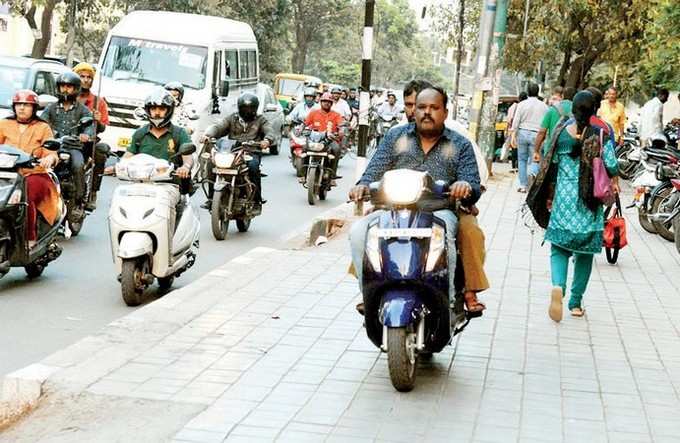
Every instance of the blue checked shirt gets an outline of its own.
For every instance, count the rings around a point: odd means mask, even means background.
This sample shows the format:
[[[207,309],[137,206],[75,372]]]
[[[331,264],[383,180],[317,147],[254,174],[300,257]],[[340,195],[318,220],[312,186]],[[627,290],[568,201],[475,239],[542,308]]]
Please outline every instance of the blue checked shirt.
[[[468,182],[472,188],[472,195],[463,202],[467,205],[474,204],[481,196],[479,172],[472,145],[467,139],[456,132],[445,127],[442,137],[426,155],[423,150],[414,123],[406,125],[394,127],[389,131],[381,142],[358,183],[364,185],[368,185],[372,182],[380,180],[385,172],[389,170],[403,168],[427,172],[435,180],[444,180],[449,182],[462,181]]]

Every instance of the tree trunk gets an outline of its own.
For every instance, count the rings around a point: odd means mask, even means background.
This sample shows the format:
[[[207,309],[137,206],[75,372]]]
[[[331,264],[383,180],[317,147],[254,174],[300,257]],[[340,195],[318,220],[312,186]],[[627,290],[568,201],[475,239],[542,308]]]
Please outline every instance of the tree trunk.
[[[573,87],[578,90],[585,86],[585,80],[589,72],[597,60],[599,54],[595,52],[587,52],[586,54],[580,55],[571,63],[565,86],[568,87]]]
[[[41,17],[40,34],[41,32],[40,38],[35,38],[31,54],[32,58],[43,58],[47,52],[51,40],[52,22],[53,12],[55,7],[59,0],[47,0],[43,6],[43,9]],[[35,12],[34,7],[30,8]],[[31,22],[27,19],[30,25]],[[34,19],[33,22],[35,24]]]
[[[557,81],[557,84],[561,86],[565,86],[565,78],[569,68],[571,60],[571,52],[572,54],[571,44],[568,44],[567,48],[565,49],[564,54],[562,65],[561,65]]]
[[[457,45],[456,64],[454,76],[453,93],[453,100],[452,119],[457,119],[458,97],[460,80],[463,46],[463,35],[465,23],[465,0],[459,0],[459,13],[458,17],[459,23],[459,32],[457,40]]]

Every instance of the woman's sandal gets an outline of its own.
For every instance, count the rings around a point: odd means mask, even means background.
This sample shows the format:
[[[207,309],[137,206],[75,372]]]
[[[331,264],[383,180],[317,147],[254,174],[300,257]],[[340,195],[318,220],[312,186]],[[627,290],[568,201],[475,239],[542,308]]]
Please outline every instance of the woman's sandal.
[[[585,309],[578,307],[570,309],[571,315],[574,317],[583,317],[585,313]]]

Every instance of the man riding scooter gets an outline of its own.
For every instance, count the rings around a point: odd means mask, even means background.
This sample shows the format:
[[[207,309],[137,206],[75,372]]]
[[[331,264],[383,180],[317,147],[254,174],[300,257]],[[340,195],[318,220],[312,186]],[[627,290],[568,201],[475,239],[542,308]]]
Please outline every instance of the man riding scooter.
[[[97,134],[104,132],[109,124],[109,117],[108,106],[103,97],[97,97],[91,90],[96,70],[92,65],[83,62],[75,66],[73,70],[76,74],[80,76],[81,84],[81,91],[78,98],[79,102],[83,104],[93,113],[97,126]],[[92,157],[94,161],[92,187],[86,207],[89,211],[94,211],[96,207],[97,194],[100,189],[106,162],[110,148],[108,144],[92,140],[84,144],[86,155]]]
[[[318,106],[316,102],[316,89],[308,87],[304,91],[304,100],[296,105],[295,107],[288,116],[289,121],[294,124],[298,124],[304,121],[311,110],[317,108]]]
[[[447,96],[442,89],[427,85],[416,95],[415,122],[393,128],[386,135],[357,185],[350,191],[350,199],[357,201],[369,196],[369,183],[380,180],[385,172],[391,169],[403,168],[427,171],[434,180],[444,180],[451,183],[449,196],[453,200],[460,200],[463,207],[471,207],[481,196],[480,178],[474,151],[469,141],[456,132],[445,127]],[[368,225],[380,215],[379,210],[354,223],[350,236],[354,268],[360,283],[362,282],[362,265]],[[466,276],[466,286],[465,301],[468,312],[479,313],[485,309],[484,305],[477,300],[476,292],[489,288],[482,268],[482,278],[479,283],[471,283],[482,287],[473,289],[467,279],[467,275],[478,271],[479,266],[467,265],[480,257],[483,266],[483,235],[481,253],[469,255],[463,259],[463,265]],[[448,264],[456,264],[456,232],[461,236],[462,223],[452,210],[435,211],[435,216],[444,221],[447,227],[447,238]],[[480,247],[476,243],[467,241],[466,246]],[[463,258],[466,249],[461,243],[460,253]],[[453,280],[454,270],[449,269],[449,277]],[[449,286],[451,293],[455,290],[452,282]],[[363,304],[356,307],[362,313]]]
[[[79,127],[78,123],[85,117],[92,117],[92,114],[88,108],[77,100],[81,90],[81,80],[79,76],[71,71],[60,74],[56,81],[58,93],[58,102],[49,105],[40,117],[49,124],[57,137],[70,136],[78,137],[80,142],[84,144],[94,140],[94,129],[93,125],[83,128],[80,134],[76,133]],[[82,150],[77,149],[70,149],[70,166],[75,185],[75,204],[73,210],[82,211],[80,206],[85,196],[86,189],[84,165],[85,161]]]
[[[182,144],[191,143],[191,139],[184,129],[171,123],[176,101],[167,90],[159,87],[146,98],[144,108],[149,123],[139,128],[133,133],[130,144],[124,157],[131,157],[137,154],[147,154],[157,158],[172,161],[172,157]],[[181,163],[174,173],[181,179],[180,189],[183,194],[190,192],[190,176],[193,160],[192,155],[182,155]]]
[[[260,141],[261,150],[267,150],[275,140],[274,133],[268,120],[262,115],[258,115],[259,100],[256,95],[246,92],[239,97],[237,104],[238,111],[232,114],[220,122],[207,128],[201,139],[203,143],[209,138],[216,138],[227,137],[238,142],[253,141]],[[261,161],[260,154],[251,153],[252,159],[247,162],[249,173],[249,178],[257,188],[255,198],[255,212],[261,211],[262,204],[266,202],[262,198],[260,165]],[[208,200],[201,206],[210,211],[214,189],[214,172],[209,167],[208,176]]]

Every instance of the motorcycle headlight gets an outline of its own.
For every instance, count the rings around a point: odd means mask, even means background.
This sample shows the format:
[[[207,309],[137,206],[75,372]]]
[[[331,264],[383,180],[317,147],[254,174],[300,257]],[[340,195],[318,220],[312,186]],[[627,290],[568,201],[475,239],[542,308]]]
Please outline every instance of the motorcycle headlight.
[[[441,225],[434,223],[432,227],[432,234],[430,238],[430,246],[426,266],[426,272],[431,272],[434,268],[445,249],[446,245],[445,230]]]
[[[308,150],[315,152],[320,152],[324,150],[324,144],[319,142],[310,142],[308,145]]]
[[[394,204],[407,205],[416,203],[420,197],[425,187],[425,179],[426,173],[405,169],[400,169],[386,172],[383,178],[382,187],[387,200]]]
[[[216,152],[214,158],[215,165],[219,168],[230,168],[234,162],[235,156],[234,154],[230,153]]]
[[[379,245],[380,236],[378,234],[378,227],[376,223],[368,229],[365,252],[368,259],[373,269],[377,272],[381,272],[381,265]]]
[[[9,154],[1,153],[0,154],[0,168],[13,168],[17,162],[18,156]]]

